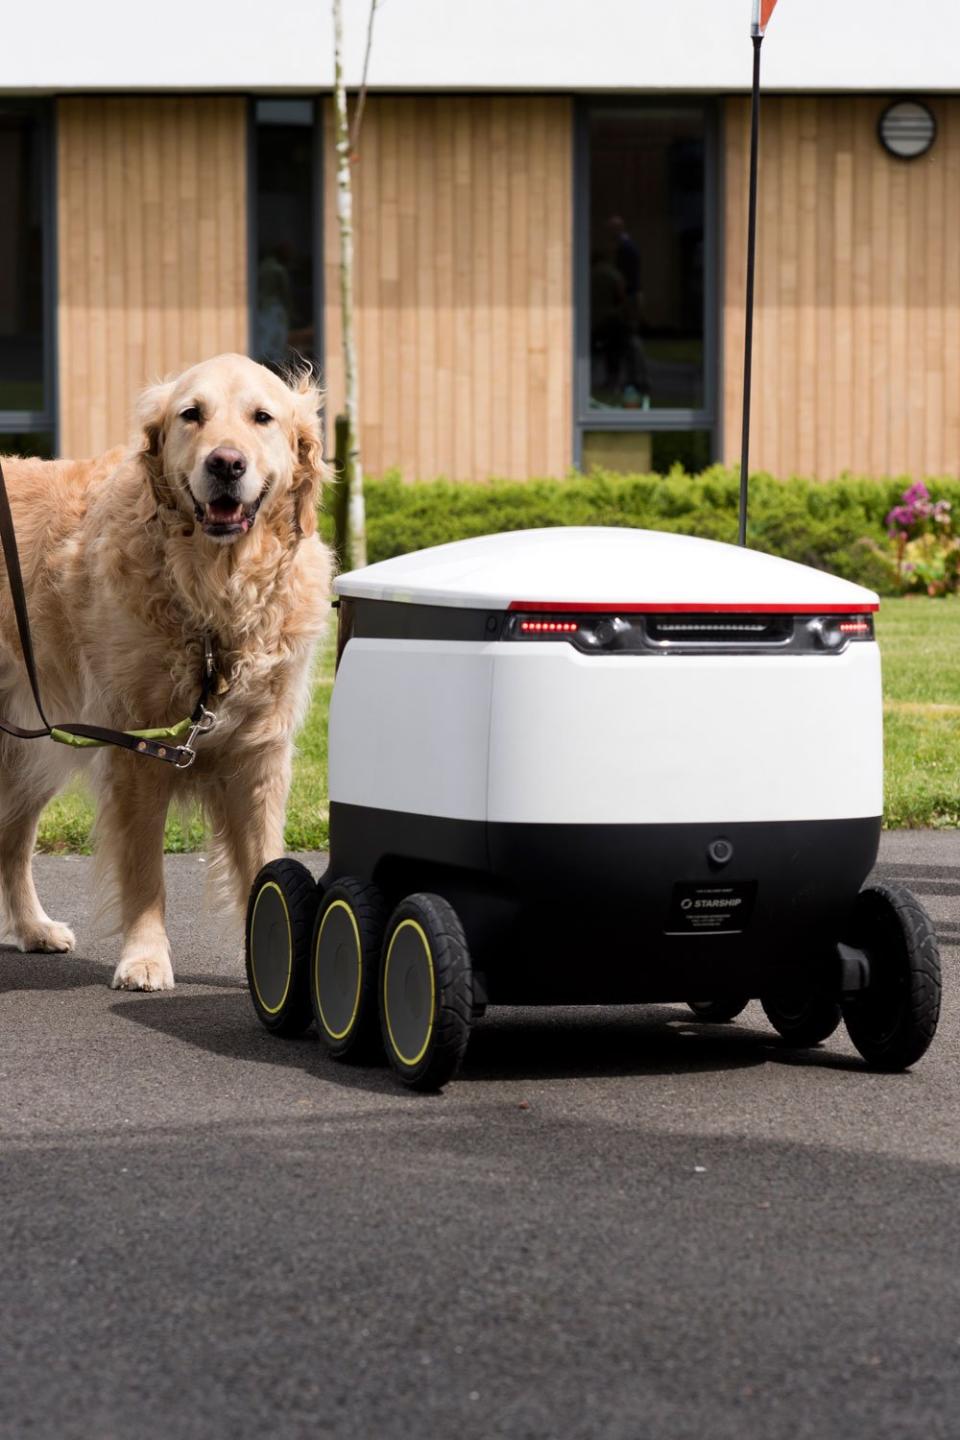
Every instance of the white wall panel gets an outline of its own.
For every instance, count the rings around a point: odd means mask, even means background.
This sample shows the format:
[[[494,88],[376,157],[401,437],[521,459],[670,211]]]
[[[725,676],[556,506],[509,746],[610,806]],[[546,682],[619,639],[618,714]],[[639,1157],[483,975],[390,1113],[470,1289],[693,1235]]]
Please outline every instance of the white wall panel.
[[[749,0],[495,0],[479,5],[459,0],[381,0],[370,75],[372,87],[389,89],[734,90],[747,87],[750,72]],[[280,6],[253,0],[172,0],[158,8],[123,0],[49,0],[37,5],[6,5],[0,65],[0,89],[19,91],[159,88],[222,89],[326,89],[332,84],[332,29],[329,0],[285,0]],[[924,0],[919,6],[888,0],[780,0],[765,46],[765,81],[772,89],[956,90],[960,44],[960,4],[955,0]],[[345,0],[349,82],[359,79],[368,0]]]

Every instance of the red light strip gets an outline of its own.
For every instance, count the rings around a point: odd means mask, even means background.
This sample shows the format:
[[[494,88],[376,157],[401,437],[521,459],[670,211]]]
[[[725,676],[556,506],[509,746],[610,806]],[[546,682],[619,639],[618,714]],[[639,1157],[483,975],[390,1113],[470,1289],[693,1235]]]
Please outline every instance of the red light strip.
[[[878,603],[842,605],[832,604],[808,604],[712,603],[609,603],[583,602],[512,601],[507,608],[511,611],[564,613],[645,614],[780,614],[840,615],[863,615],[875,612],[880,608]]]
[[[519,627],[522,633],[574,633],[579,629],[579,625],[574,622],[523,621]]]

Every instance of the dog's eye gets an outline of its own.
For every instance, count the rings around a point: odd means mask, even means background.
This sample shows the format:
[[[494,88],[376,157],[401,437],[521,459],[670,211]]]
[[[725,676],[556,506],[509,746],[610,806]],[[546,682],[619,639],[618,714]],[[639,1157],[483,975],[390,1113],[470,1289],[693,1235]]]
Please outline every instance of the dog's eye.
[[[273,418],[268,412],[262,410],[256,410],[253,417],[256,424],[261,425],[270,424]]]
[[[201,414],[199,408],[195,406],[192,406],[187,408],[180,413],[180,418],[186,422],[191,423],[199,423],[201,419]]]

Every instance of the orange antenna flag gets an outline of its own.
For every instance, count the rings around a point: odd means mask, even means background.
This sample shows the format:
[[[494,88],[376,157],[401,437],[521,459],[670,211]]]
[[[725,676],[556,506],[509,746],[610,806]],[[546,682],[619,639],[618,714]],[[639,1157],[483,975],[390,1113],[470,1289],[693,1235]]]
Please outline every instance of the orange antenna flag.
[[[753,31],[754,35],[763,35],[778,0],[754,0]]]

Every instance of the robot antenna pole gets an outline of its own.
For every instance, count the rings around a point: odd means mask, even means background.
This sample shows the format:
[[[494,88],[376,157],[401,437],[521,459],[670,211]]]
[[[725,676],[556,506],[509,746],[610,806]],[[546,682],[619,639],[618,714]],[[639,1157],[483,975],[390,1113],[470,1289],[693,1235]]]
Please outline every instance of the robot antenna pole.
[[[757,209],[759,122],[760,100],[760,54],[763,35],[755,30],[752,39],[754,51],[752,101],[746,292],[746,308],[743,392],[743,425],[742,429],[738,543],[745,547],[747,522],[752,361]]]

